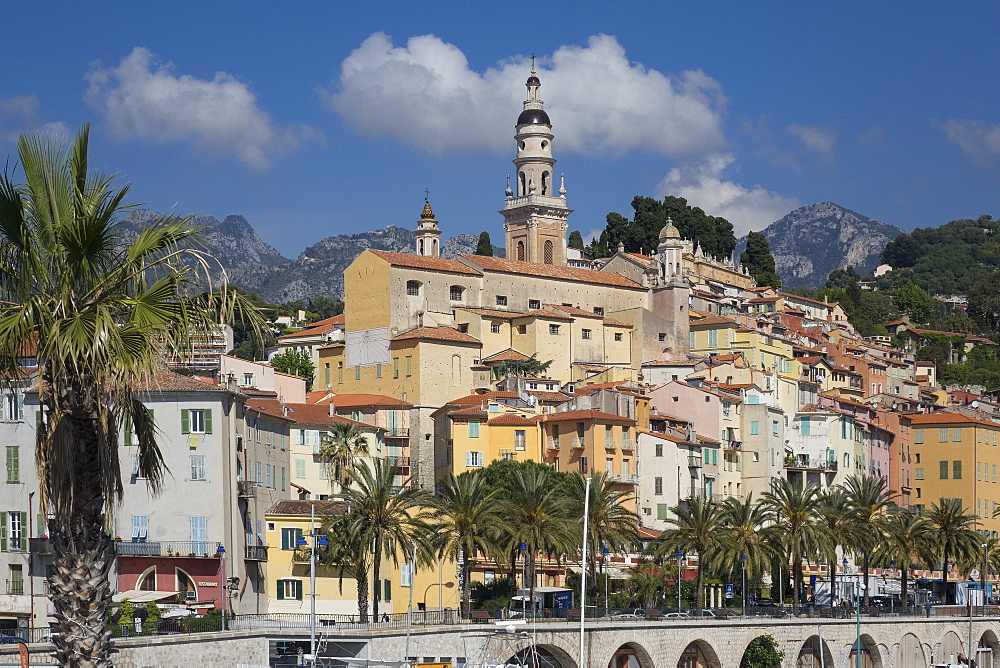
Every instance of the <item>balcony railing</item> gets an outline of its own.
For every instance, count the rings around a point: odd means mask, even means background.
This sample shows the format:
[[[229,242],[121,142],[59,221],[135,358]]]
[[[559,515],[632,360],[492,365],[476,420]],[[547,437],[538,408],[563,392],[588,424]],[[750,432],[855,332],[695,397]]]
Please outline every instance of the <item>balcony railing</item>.
[[[6,586],[7,594],[12,595],[24,595],[24,580],[6,580]]]
[[[615,450],[616,448],[616,442],[612,440],[606,440],[604,446],[606,450]]]
[[[237,483],[238,496],[241,498],[255,498],[257,494],[257,488],[258,486],[256,482],[251,480],[242,480]]]
[[[389,464],[394,466],[401,467],[407,467],[411,466],[411,458],[402,456],[395,456],[391,455],[386,457]]]
[[[702,457],[688,456],[688,468],[702,468]]]
[[[552,450],[557,450],[560,448],[559,441],[555,439],[549,439],[547,442],[547,449]]]
[[[388,427],[385,435],[386,437],[395,438],[409,438],[409,428],[392,427]]]
[[[584,439],[578,437],[572,438],[571,447],[574,449],[585,449],[585,444]]]
[[[805,470],[828,471],[837,471],[839,468],[837,461],[823,460],[813,460],[807,456],[798,456],[796,457],[786,457],[785,462],[785,468],[790,469]]]
[[[115,551],[118,556],[131,557],[169,557],[218,558],[218,549],[221,544],[220,542],[180,541],[115,541]]]
[[[632,451],[636,446],[637,448],[637,443],[630,440],[626,440],[621,442],[621,449],[624,451]]]
[[[51,554],[51,549],[50,540],[47,538],[29,538],[28,541],[29,552],[33,554]]]
[[[261,561],[265,562],[268,561],[268,547],[265,545],[247,545],[245,549],[246,560],[253,561]]]

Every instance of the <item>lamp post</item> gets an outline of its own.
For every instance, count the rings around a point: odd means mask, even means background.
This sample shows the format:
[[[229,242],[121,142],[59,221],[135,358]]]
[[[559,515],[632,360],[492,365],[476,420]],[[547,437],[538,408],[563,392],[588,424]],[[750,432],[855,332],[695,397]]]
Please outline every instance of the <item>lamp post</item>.
[[[310,533],[306,535],[300,535],[296,541],[296,546],[303,547],[308,545],[306,537],[312,538],[312,543],[310,551],[310,653],[307,659],[312,667],[316,665],[316,613],[315,609],[316,599],[316,582],[315,578],[316,562],[316,546],[325,546],[329,544],[325,535],[316,533],[315,526],[315,508],[314,503],[311,507],[311,516]]]
[[[608,557],[610,550],[605,546],[602,551],[602,574],[605,584],[605,615],[608,614],[609,605],[608,600],[609,596],[608,589],[608,574],[606,571],[606,566]]]
[[[983,606],[987,605],[988,601],[987,594],[987,589],[988,559],[988,543],[985,542],[981,544],[984,554],[984,560],[981,580],[983,595]]]
[[[519,548],[522,553],[522,588],[529,593],[522,597],[522,618],[526,620],[526,602],[527,596],[530,596],[530,589],[527,582],[527,548],[526,544],[522,543]]]
[[[895,580],[895,561],[891,559],[890,563],[890,567],[892,574]],[[892,599],[892,595],[890,593],[890,613],[894,612],[894,607]],[[901,591],[900,597],[902,602],[906,597],[906,592]],[[884,576],[883,578],[884,582],[885,580]]]
[[[858,588],[858,593],[856,596],[856,608],[857,612],[856,633],[855,655],[856,659],[855,664],[856,668],[860,668],[861,664],[861,635],[860,631],[861,613],[861,605],[864,592],[866,588],[865,583],[859,583]]]
[[[681,559],[683,556],[683,552],[679,550],[676,552],[677,562],[677,577],[678,599],[677,610],[679,614],[681,611]]]
[[[741,562],[742,574],[741,595],[743,608],[743,616],[746,616],[747,583],[746,576],[746,565],[747,555],[741,554],[740,558]]]
[[[228,582],[226,577],[225,550],[224,546],[221,543],[217,549],[217,555],[220,559],[222,571],[222,581],[224,585]],[[222,619],[222,630],[227,631],[228,600],[225,598],[228,591],[228,586],[223,591],[224,598],[223,602]]]
[[[444,583],[438,582],[434,582],[430,584],[426,587],[422,597],[422,604],[426,614],[426,600],[427,594],[431,588],[437,586],[442,587],[441,594],[443,597],[443,589],[446,588],[450,589],[455,587],[455,583],[451,581]],[[443,606],[439,605],[439,612],[442,607]]]
[[[845,580],[846,580],[848,560],[845,556],[842,562],[843,567],[842,572]],[[846,584],[842,584],[842,590],[846,592]],[[833,594],[831,591],[831,598]],[[831,599],[831,606],[832,604],[832,597]]]

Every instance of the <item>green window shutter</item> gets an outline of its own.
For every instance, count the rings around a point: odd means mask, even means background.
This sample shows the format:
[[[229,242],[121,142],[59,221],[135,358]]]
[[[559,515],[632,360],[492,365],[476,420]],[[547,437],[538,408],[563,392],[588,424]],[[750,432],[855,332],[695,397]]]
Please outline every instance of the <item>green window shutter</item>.
[[[28,526],[28,521],[27,512],[20,512],[21,540],[22,550],[27,552],[27,546],[28,544],[27,539],[29,535]]]
[[[130,415],[126,415],[124,426],[124,446],[132,446],[132,441],[133,421]]]
[[[939,470],[940,468],[939,475],[940,479],[948,479],[949,475],[948,476],[949,471],[948,462],[946,461],[939,461]]]
[[[277,589],[277,597],[276,595],[277,600],[284,600],[284,581],[280,579],[276,581]]]
[[[0,512],[0,551],[5,552],[8,550],[8,512]]]
[[[281,491],[286,491],[286,468],[281,466]]]
[[[38,513],[37,516],[36,532],[38,536],[47,535],[46,517],[43,513]]]
[[[13,477],[12,459],[16,446],[6,446],[6,481],[9,482],[17,482]]]
[[[666,520],[667,518],[668,508],[667,504],[657,504],[656,509],[657,507],[657,520]]]
[[[303,588],[301,580],[295,580],[295,588],[296,600],[303,601]]]
[[[206,434],[212,434],[212,409],[205,409],[204,414],[204,428]]]
[[[182,434],[186,434],[190,433],[190,418],[189,409],[181,409],[181,428]]]
[[[10,482],[20,482],[19,451],[19,446],[11,446],[9,449],[11,460],[11,470],[12,474],[9,478]],[[27,526],[25,521],[22,526]]]
[[[36,431],[40,431],[42,427],[43,417],[43,411],[40,406],[36,413],[36,417],[35,421]]]
[[[384,579],[384,599],[386,602],[391,601],[391,579]]]

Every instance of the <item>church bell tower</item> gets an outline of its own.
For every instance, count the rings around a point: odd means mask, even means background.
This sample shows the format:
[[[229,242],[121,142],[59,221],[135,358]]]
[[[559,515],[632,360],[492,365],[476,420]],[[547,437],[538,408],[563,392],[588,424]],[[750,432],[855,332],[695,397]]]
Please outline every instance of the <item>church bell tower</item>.
[[[416,247],[416,251],[418,255],[429,257],[440,257],[440,238],[441,232],[430,204],[429,205],[429,196],[425,198],[425,202],[423,210],[415,232]]]
[[[566,204],[564,183],[561,178],[558,195],[554,189],[554,165],[556,161],[552,155],[552,126],[539,94],[541,84],[533,66],[526,83],[527,95],[515,127],[516,156],[513,162],[516,169],[516,192],[510,188],[509,176],[504,208],[500,212],[505,218],[506,254],[507,259],[566,266],[567,219],[571,211]]]

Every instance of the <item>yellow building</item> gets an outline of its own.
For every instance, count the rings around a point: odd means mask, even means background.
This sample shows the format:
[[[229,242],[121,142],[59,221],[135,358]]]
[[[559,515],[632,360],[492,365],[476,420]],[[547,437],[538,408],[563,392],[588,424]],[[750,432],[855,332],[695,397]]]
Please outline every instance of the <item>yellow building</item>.
[[[911,420],[914,456],[914,503],[927,509],[941,498],[960,498],[967,512],[976,514],[980,519],[979,529],[996,536],[1000,530],[1000,518],[992,515],[1000,506],[1000,485],[996,472],[1000,464],[1000,424],[952,412],[938,412],[930,414],[912,415]]]
[[[275,612],[310,613],[310,565],[308,549],[298,546],[298,539],[311,533],[312,523],[311,514],[315,508],[317,532],[322,524],[323,516],[343,507],[334,501],[280,501],[270,508],[266,515],[268,543],[270,547],[268,567],[269,592],[268,611]],[[371,583],[369,607],[378,596],[380,613],[407,612],[412,595],[413,609],[437,610],[442,607],[456,609],[458,605],[457,568],[453,561],[442,560],[436,568],[419,569],[412,573],[407,555],[399,554],[398,565],[389,559],[383,559],[380,568],[380,582],[377,588]],[[358,615],[357,584],[353,577],[337,568],[316,565],[316,612],[322,615]]]

